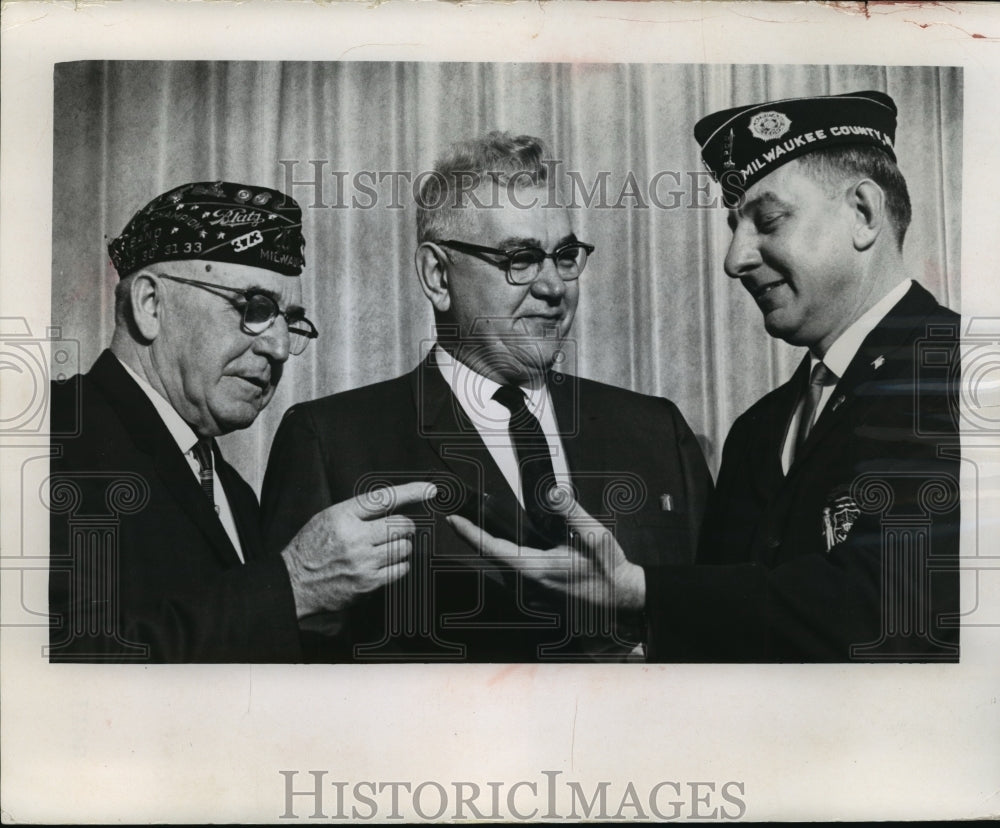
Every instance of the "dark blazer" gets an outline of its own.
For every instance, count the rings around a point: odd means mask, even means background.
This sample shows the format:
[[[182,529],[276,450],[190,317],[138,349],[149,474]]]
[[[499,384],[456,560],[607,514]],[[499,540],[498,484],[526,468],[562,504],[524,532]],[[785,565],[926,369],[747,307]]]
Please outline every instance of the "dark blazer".
[[[52,386],[51,534],[50,553],[50,660],[55,661],[192,661],[243,662],[300,660],[293,592],[281,557],[265,555],[260,542],[258,502],[254,493],[216,449],[215,466],[230,503],[247,563],[243,564],[179,448],[146,395],[109,351],[103,352],[89,373]]]
[[[647,605],[653,627],[650,648],[653,659],[715,661],[958,660],[958,613],[959,448],[957,412],[959,316],[941,306],[916,283],[864,341],[786,475],[781,471],[781,450],[791,415],[808,381],[808,355],[790,381],[755,404],[734,423],[726,442],[716,490],[708,511],[697,566],[671,568],[650,584]]]
[[[349,613],[324,619],[326,635],[304,635],[308,652],[317,660],[393,661],[564,661],[623,658],[645,634],[640,614],[595,613],[531,585],[508,568],[469,549],[442,518],[456,511],[495,534],[513,540],[520,532],[525,543],[545,547],[478,434],[433,362],[426,360],[406,376],[295,406],[287,413],[274,439],[262,495],[266,543],[279,549],[310,517],[325,507],[379,485],[426,479],[439,484],[439,499],[425,508],[408,512],[418,525],[410,575],[360,601]],[[672,402],[553,372],[547,380],[572,479],[583,508],[613,529],[631,560],[648,568],[693,560],[699,524],[711,482],[699,445]]]

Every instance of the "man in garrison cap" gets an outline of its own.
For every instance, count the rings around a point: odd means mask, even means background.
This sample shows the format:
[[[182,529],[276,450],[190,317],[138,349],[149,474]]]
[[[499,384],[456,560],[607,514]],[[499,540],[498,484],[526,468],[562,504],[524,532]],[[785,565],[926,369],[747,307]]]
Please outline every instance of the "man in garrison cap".
[[[958,540],[959,518],[957,404],[959,318],[907,275],[901,251],[911,213],[909,195],[894,153],[896,104],[879,91],[851,94],[783,100],[729,109],[704,118],[694,127],[704,161],[722,186],[732,237],[724,265],[727,275],[741,283],[761,312],[768,334],[808,350],[793,377],[737,418],[727,438],[715,493],[709,503],[697,564],[646,572],[645,606],[650,625],[649,655],[652,660],[749,661],[958,660]],[[481,538],[478,543],[496,555],[511,555],[511,549]],[[638,601],[623,579],[616,599]],[[592,536],[591,558],[607,537]]]
[[[333,506],[316,516],[275,555],[263,554],[256,495],[222,456],[213,438],[249,426],[271,399],[288,358],[301,352],[318,333],[303,309],[300,277],[304,264],[300,208],[292,198],[263,187],[223,182],[187,183],[156,198],[134,216],[108,250],[120,277],[115,294],[115,328],[111,344],[88,372],[52,387],[50,599],[50,661],[300,661],[298,619],[322,610],[339,610],[361,594],[405,573],[410,546],[405,518],[393,518],[391,533],[382,506],[359,497]],[[433,487],[416,482],[379,496],[407,504],[433,495]]]
[[[535,561],[558,585],[536,584],[505,563],[473,554],[445,522],[445,515],[461,514],[507,539],[531,545],[557,545],[566,539],[566,524],[545,498],[555,481],[573,489],[586,508],[613,530],[631,557],[633,576],[665,564],[692,561],[710,477],[698,444],[674,403],[572,376],[564,371],[572,346],[569,335],[592,246],[582,239],[573,212],[560,204],[544,144],[537,137],[492,133],[455,145],[426,180],[417,205],[416,276],[436,315],[437,340],[426,358],[405,376],[293,406],[275,436],[261,495],[267,537],[278,548],[316,512],[360,487],[421,477],[437,484],[436,510],[418,515],[411,574],[333,618],[314,638],[316,659],[367,661],[617,661],[632,657],[645,637],[641,606],[616,606],[598,614],[578,595],[567,596],[558,584],[575,576],[567,557]]]

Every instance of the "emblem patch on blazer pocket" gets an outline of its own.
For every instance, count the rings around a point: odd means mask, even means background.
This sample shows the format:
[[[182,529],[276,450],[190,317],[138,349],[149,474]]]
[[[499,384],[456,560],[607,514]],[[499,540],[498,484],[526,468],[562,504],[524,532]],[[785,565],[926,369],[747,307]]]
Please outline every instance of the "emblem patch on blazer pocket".
[[[844,542],[861,513],[857,503],[849,496],[845,494],[835,496],[822,510],[823,533],[828,553],[835,545]]]

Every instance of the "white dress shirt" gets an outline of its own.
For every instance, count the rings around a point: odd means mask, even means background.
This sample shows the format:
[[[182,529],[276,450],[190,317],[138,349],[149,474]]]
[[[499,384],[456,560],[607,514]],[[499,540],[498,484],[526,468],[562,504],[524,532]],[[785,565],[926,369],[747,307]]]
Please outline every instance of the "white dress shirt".
[[[830,371],[834,373],[839,381],[843,376],[865,339],[903,297],[911,286],[911,280],[907,279],[901,282],[866,312],[838,337],[825,354],[822,361]],[[791,465],[795,440],[804,400],[800,399],[786,433],[782,454],[782,469],[786,475]],[[814,422],[818,419],[833,394],[836,383],[824,387],[817,405]],[[810,363],[809,374],[821,360],[810,353]]]
[[[438,345],[434,345],[433,355],[439,370],[464,411],[476,428],[490,453],[523,508],[524,505],[517,456],[509,434],[510,411],[492,397],[501,384],[482,376],[454,357]],[[557,484],[570,486],[570,476],[550,396],[545,384],[540,379],[532,385],[521,386],[526,396],[526,406],[539,422],[548,444]]]
[[[200,485],[200,465],[194,453],[194,448],[198,441],[198,437],[165,398],[125,363],[119,360],[128,373],[148,397],[187,461],[195,478]],[[219,478],[215,472],[213,459],[213,489],[216,512],[241,561],[245,562],[238,533],[227,496]]]

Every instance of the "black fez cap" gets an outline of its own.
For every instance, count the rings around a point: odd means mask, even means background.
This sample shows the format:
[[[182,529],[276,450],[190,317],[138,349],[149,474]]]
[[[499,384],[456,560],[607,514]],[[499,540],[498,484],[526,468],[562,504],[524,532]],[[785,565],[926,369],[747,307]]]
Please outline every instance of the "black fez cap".
[[[893,161],[897,109],[891,97],[879,91],[861,91],[845,94],[787,99],[727,109],[702,118],[694,127],[694,136],[701,146],[703,161],[729,197],[735,191],[741,193],[784,163],[814,151],[840,145],[863,144],[883,150]]]
[[[146,265],[162,261],[199,259],[260,267],[289,276],[299,276],[305,264],[303,253],[305,241],[301,231],[301,209],[295,200],[276,190],[263,187],[221,181],[184,184],[155,198],[131,219],[120,236],[109,243],[108,251],[119,276],[123,277]]]

